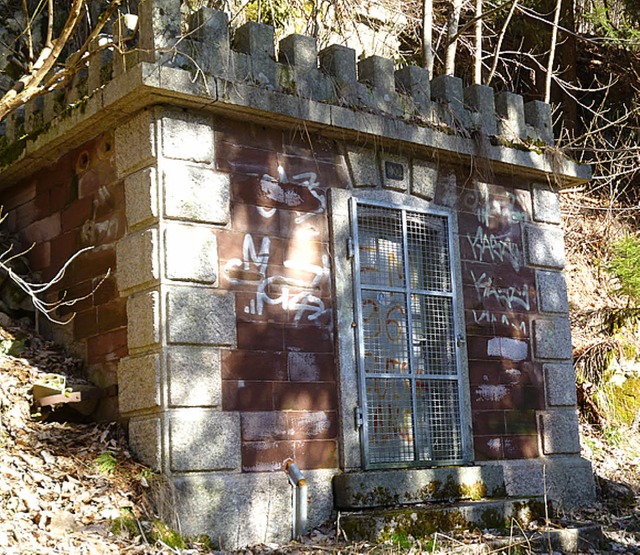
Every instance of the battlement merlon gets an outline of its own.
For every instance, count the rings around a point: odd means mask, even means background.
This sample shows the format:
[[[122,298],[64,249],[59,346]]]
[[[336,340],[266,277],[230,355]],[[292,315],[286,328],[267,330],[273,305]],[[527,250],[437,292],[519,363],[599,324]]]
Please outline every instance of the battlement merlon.
[[[431,79],[426,69],[413,66],[395,70],[393,61],[375,55],[356,62],[355,50],[334,44],[318,53],[315,38],[295,34],[281,39],[276,53],[273,27],[251,21],[236,29],[233,38],[226,13],[204,7],[189,17],[187,34],[180,35],[180,2],[175,0],[150,0],[141,4],[135,28],[135,16],[127,15],[114,24],[114,39],[124,47],[116,51],[103,50],[90,58],[68,89],[54,91],[35,99],[13,114],[0,126],[0,173],[3,185],[10,185],[38,166],[45,166],[61,154],[141,110],[155,104],[169,104],[230,115],[282,127],[300,125],[330,137],[364,142],[375,137],[376,143],[391,150],[399,148],[422,155],[461,160],[483,156],[497,172],[516,166],[533,178],[551,178],[561,186],[571,186],[591,179],[590,167],[569,160],[554,148],[550,105],[537,101],[524,103],[521,96],[511,93],[494,94],[492,88],[476,84],[465,88],[460,78],[444,75]],[[137,33],[134,40],[120,41]],[[29,157],[29,165],[19,163]]]

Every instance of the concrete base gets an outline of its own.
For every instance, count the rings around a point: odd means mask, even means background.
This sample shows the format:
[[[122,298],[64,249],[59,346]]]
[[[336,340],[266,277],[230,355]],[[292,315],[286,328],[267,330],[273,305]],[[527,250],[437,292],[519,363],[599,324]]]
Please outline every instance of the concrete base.
[[[293,516],[292,489],[284,472],[272,473],[235,473],[218,472],[175,475],[168,479],[169,485],[165,494],[163,516],[167,521],[176,524],[184,535],[207,534],[220,549],[234,550],[250,545],[265,543],[288,543],[292,538],[292,520]],[[332,470],[316,470],[304,472],[309,488],[308,511],[308,530],[332,518],[333,502],[331,490]]]
[[[503,469],[507,497],[541,496],[546,495],[558,509],[569,509],[592,504],[596,498],[595,485],[591,463],[587,460],[577,456],[558,456],[541,459],[535,459],[500,461],[485,464],[485,466],[498,465]]]
[[[544,502],[538,498],[517,500],[497,500],[464,502],[447,505],[417,505],[399,509],[370,511],[344,514],[341,517],[341,527],[349,540],[383,541],[401,537],[423,538],[437,532],[444,532],[475,527],[486,528],[501,528],[507,526],[514,518],[525,528],[529,523],[545,516]]]
[[[358,472],[336,475],[334,479],[334,491],[336,507],[343,509],[358,509],[445,500],[462,499],[479,499],[489,497],[502,497],[505,491],[504,478],[502,466],[443,467],[437,468]]]

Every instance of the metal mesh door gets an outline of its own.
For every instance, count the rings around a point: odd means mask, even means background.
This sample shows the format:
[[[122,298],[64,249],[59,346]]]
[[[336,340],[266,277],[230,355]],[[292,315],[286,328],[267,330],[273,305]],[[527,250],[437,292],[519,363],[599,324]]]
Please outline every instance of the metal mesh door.
[[[367,466],[442,464],[463,462],[463,446],[454,295],[450,248],[450,229],[447,215],[413,211],[385,205],[354,202],[356,286],[359,339],[359,356],[363,413],[363,445]]]

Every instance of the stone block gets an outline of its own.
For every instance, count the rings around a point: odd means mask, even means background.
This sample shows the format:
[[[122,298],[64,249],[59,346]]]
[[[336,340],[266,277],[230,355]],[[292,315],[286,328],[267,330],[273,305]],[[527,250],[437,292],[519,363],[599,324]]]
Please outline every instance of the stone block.
[[[565,265],[564,242],[564,236],[562,230],[555,228],[543,227],[528,225],[525,228],[525,237],[526,261],[528,265],[542,267],[558,269],[563,269]]]
[[[388,154],[384,153],[379,156],[381,167],[381,172],[384,188],[400,191],[405,193],[409,190],[409,186],[411,178],[409,159],[403,156]]]
[[[130,350],[153,346],[159,343],[160,339],[159,320],[160,322],[159,291],[146,291],[134,294],[127,298],[128,338],[128,346]]]
[[[495,98],[495,103],[496,111],[500,118],[498,122],[498,134],[508,139],[526,139],[528,134],[527,132],[524,113],[524,106],[522,96],[508,92],[499,93]]]
[[[441,191],[439,200],[438,201],[441,205],[446,206],[451,208],[455,208],[457,203],[457,178],[455,173],[452,170],[451,173],[446,174],[438,173],[438,184],[437,186]]]
[[[346,147],[347,153],[347,158],[352,180],[353,187],[379,187],[381,183],[380,169],[375,151],[370,149],[357,147],[349,145]]]
[[[572,408],[558,408],[540,412],[539,416],[540,422],[540,429],[543,451],[545,455],[556,454],[576,454],[580,452],[578,417],[576,409]]]
[[[111,80],[111,71],[113,56],[113,52],[107,49],[97,50],[99,43],[99,39],[94,39],[91,43],[89,47],[92,57],[88,67],[87,87],[89,95]]]
[[[454,127],[468,127],[472,124],[470,114],[464,107],[464,103],[463,82],[460,78],[448,75],[441,75],[431,80],[431,93],[432,99],[448,104],[441,111],[444,118]]]
[[[168,218],[223,225],[227,224],[230,216],[230,180],[227,174],[218,173],[206,168],[177,163],[165,164],[163,175],[164,199],[164,215]],[[208,199],[204,203],[203,199]]]
[[[215,231],[210,228],[194,225],[169,224],[165,231],[165,267],[166,275],[169,279],[200,282],[214,284],[218,283],[218,260],[217,243]],[[185,248],[186,244],[190,248]]]
[[[289,435],[289,420],[286,412],[280,411],[259,411],[255,412],[242,412],[242,435],[243,441],[272,441],[286,439]]]
[[[126,357],[120,360],[118,366],[118,396],[120,413],[124,414],[146,409],[151,409],[159,407],[161,402],[160,395],[160,358],[158,353],[133,357]]]
[[[569,306],[566,282],[563,273],[556,271],[546,271],[538,270],[536,273],[536,279],[538,295],[538,301],[541,312],[556,313],[569,313]]]
[[[214,157],[214,139],[213,124],[210,117],[191,112],[186,112],[174,110],[165,110],[161,116],[160,123],[162,150],[162,154],[168,158],[205,163],[213,163]]]
[[[544,364],[544,373],[546,396],[547,402],[549,406],[575,406],[577,401],[576,394],[576,376],[574,368],[571,363],[566,363],[562,364]]]
[[[320,67],[325,73],[333,78],[338,85],[352,84],[356,82],[356,55],[355,50],[344,46],[334,44],[320,51],[319,56]]]
[[[181,531],[185,534],[193,535],[205,532],[219,543],[219,547],[225,551],[239,549],[246,546],[259,544],[276,543],[282,544],[290,541],[292,530],[292,492],[285,472],[253,473],[242,473],[219,472],[212,474],[187,474],[173,477],[175,488],[175,509],[180,516]],[[324,520],[331,518],[329,512]],[[249,518],[251,525],[247,526]]]
[[[488,135],[497,135],[497,126],[494,93],[492,88],[484,85],[476,84],[464,88],[464,102],[472,111],[477,112],[480,116],[480,120],[482,124],[482,132]]]
[[[535,100],[524,104],[524,111],[526,123],[532,126],[540,140],[549,145],[554,145],[554,138],[552,116],[552,108],[550,104]]]
[[[425,117],[428,116],[431,110],[431,100],[430,77],[427,69],[416,66],[407,66],[395,72],[395,77],[396,87],[410,96],[418,112]]]
[[[522,460],[507,460],[498,462],[504,469],[506,490],[509,497],[522,497],[547,495],[556,508],[566,509],[592,505],[596,498],[594,481],[592,468],[590,462],[575,455],[564,456],[558,455],[551,458]]]
[[[149,466],[154,470],[158,471],[162,469],[162,460],[161,451],[162,447],[161,430],[161,422],[159,418],[155,417],[134,417],[130,419],[128,426],[128,434],[129,444],[133,452],[141,462]]]
[[[24,111],[25,133],[32,133],[38,130],[43,126],[44,122],[43,118],[44,100],[43,96],[39,96],[30,100],[24,107]]]
[[[372,87],[380,94],[391,96],[395,95],[395,82],[393,60],[374,55],[363,59],[357,63],[358,75],[359,81]]]
[[[435,164],[415,159],[412,160],[411,183],[411,194],[427,200],[432,200],[435,198],[438,175],[437,167]]]
[[[205,74],[227,77],[228,73],[230,50],[229,23],[227,13],[204,7],[191,14],[189,21],[189,34],[196,41],[198,54],[198,62]]]
[[[475,466],[452,468],[413,469],[357,472],[339,474],[334,477],[335,505],[340,509],[355,510],[402,503],[421,503],[442,500],[498,496],[504,489],[503,467],[497,466]]]
[[[275,61],[275,51],[274,28],[271,26],[251,21],[249,21],[239,27],[235,32],[233,44],[236,50],[249,55],[253,58],[269,58]]]
[[[532,189],[532,195],[533,217],[535,221],[552,224],[561,224],[561,212],[560,205],[557,193],[550,189],[548,185],[540,184],[533,184]]]
[[[168,341],[172,343],[227,346],[232,345],[236,342],[236,328],[235,299],[232,293],[220,293],[208,288],[190,287],[173,287],[167,292],[168,322]]]
[[[114,135],[114,141],[116,170],[119,177],[125,176],[143,167],[150,165],[154,161],[156,154],[155,123],[154,111],[141,111],[126,120],[123,124],[116,128]]]
[[[291,34],[279,41],[279,61],[296,67],[294,68],[303,74],[316,69],[318,64],[316,39],[307,35],[295,34]]]
[[[236,470],[241,466],[240,418],[239,413],[223,412],[214,412],[202,409],[183,409],[172,411],[169,419],[170,449],[171,471],[191,471]]]
[[[570,360],[572,356],[571,331],[570,323],[568,316],[545,319],[539,318],[534,321],[534,353],[536,358],[545,359]]]
[[[334,499],[332,483],[333,476],[338,472],[332,469],[322,469],[320,470],[308,470],[304,472],[304,475],[309,487],[308,492],[309,497],[308,510],[308,529],[310,530],[319,526],[327,522],[332,516],[334,512]]]
[[[452,103],[457,103],[461,105],[464,99],[462,79],[448,75],[441,75],[432,79],[431,84],[431,93],[432,99]]]
[[[159,256],[158,235],[157,229],[147,229],[142,231],[129,234],[122,238],[117,244],[116,253],[117,281],[120,292],[125,292],[131,289],[152,285],[159,280],[159,267],[158,260]]]
[[[124,184],[127,223],[130,230],[143,225],[148,225],[154,223],[158,220],[158,189],[157,174],[154,167],[149,167],[129,175],[125,178]]]
[[[215,407],[221,407],[221,372],[220,351],[216,348],[184,346],[173,346],[168,348],[168,366],[169,400],[171,406],[178,407],[202,406]]]

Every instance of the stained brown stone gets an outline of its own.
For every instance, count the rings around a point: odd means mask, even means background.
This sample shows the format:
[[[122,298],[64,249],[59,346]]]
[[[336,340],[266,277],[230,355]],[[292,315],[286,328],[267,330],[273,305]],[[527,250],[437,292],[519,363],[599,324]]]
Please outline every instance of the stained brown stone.
[[[503,435],[506,433],[505,416],[505,411],[474,411],[473,416],[473,431],[475,435]]]
[[[331,329],[327,326],[303,325],[289,325],[284,327],[284,344],[286,349],[291,351],[325,353],[332,353],[334,349],[333,344],[333,335]]]
[[[262,351],[273,351],[280,352],[284,350],[284,331],[281,325],[274,323],[257,323],[237,322],[237,343],[239,349]]]
[[[272,382],[258,382],[227,380],[223,380],[222,384],[223,392],[223,411],[271,411],[274,409],[273,398],[273,389]]]
[[[474,436],[474,442],[475,458],[477,461],[492,460],[500,460],[504,459],[503,438],[498,436]]]
[[[283,352],[275,352],[251,350],[223,350],[221,359],[222,367],[222,378],[226,380],[278,381],[286,381],[288,377],[287,373],[286,358],[287,353]]]
[[[538,437],[537,435],[525,435],[521,436],[510,436],[504,438],[504,459],[517,459],[536,458],[539,456]]]
[[[298,352],[294,351],[288,353],[287,363],[290,380],[294,382],[335,382],[335,362],[333,354],[323,353]]]
[[[337,394],[335,384],[317,383],[298,383],[276,382],[273,384],[274,396],[274,405],[277,410],[335,410],[337,405]]]
[[[335,440],[318,440],[314,441],[296,441],[294,446],[295,454],[295,459],[301,468],[310,469],[335,468],[338,466],[337,455],[337,445]]]

